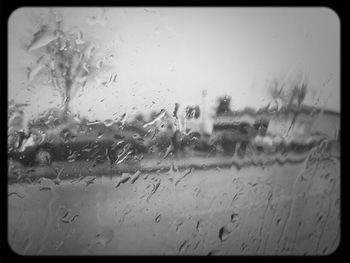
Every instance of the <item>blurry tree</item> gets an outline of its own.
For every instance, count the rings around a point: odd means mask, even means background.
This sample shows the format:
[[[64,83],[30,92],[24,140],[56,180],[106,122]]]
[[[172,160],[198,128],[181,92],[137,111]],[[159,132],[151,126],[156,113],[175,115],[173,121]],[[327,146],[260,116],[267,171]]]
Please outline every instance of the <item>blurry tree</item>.
[[[131,123],[132,125],[141,126],[146,123],[146,121],[145,116],[141,113],[137,113],[139,114],[136,114],[132,122]]]
[[[186,113],[185,115],[187,119],[191,119],[193,118],[198,119],[200,115],[200,109],[198,105],[196,106],[187,106],[185,109],[185,113]]]
[[[41,26],[40,30],[35,33],[32,40],[27,49],[28,52],[32,52],[38,58],[35,65],[28,69],[28,80],[32,82],[39,72],[48,77],[48,81],[60,94],[63,100],[63,119],[67,121],[71,101],[77,91],[83,88],[91,77],[99,73],[104,65],[105,58],[95,60],[95,49],[89,42],[85,41],[81,31],[76,32],[72,31],[68,32],[63,31],[62,26],[63,19],[56,19],[52,26],[46,24]]]
[[[225,113],[231,112],[230,105],[231,101],[231,97],[229,96],[225,96],[218,99],[218,105],[216,111],[216,115],[219,115]]]
[[[281,83],[277,80],[272,81],[269,88],[269,93],[272,99],[276,101],[279,100],[281,101],[283,107],[285,107],[289,109],[295,106],[300,107],[304,100],[307,92],[308,81],[306,79],[297,84],[296,84],[288,88],[287,88],[285,83]]]
[[[276,80],[272,82],[269,89],[269,93],[271,97],[274,101],[281,101],[283,107],[288,111],[296,108],[291,124],[288,130],[288,134],[289,133],[295,122],[300,111],[301,106],[305,98],[307,93],[308,80],[309,79],[305,78],[298,83],[288,87],[285,83],[281,83]]]

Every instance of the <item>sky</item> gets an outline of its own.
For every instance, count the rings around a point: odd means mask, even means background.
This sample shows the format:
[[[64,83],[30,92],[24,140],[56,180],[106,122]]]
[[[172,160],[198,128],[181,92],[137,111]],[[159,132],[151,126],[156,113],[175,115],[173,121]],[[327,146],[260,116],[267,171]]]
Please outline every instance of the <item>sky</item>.
[[[309,85],[305,103],[333,110],[340,112],[340,21],[335,12],[327,8],[165,8],[113,8],[21,8],[14,11],[8,21],[9,47],[8,62],[9,68],[8,99],[20,103],[29,103],[24,112],[28,118],[34,117],[52,107],[57,107],[62,100],[49,84],[35,79],[30,82],[27,78],[27,67],[33,65],[38,57],[33,53],[28,53],[26,49],[39,25],[52,19],[53,14],[60,14],[63,18],[63,30],[82,30],[85,41],[90,41],[96,48],[100,56],[108,55],[110,59],[109,69],[101,73],[101,78],[117,73],[117,81],[108,87],[98,86],[96,81],[90,80],[83,91],[79,91],[72,101],[71,106],[72,113],[92,119],[109,119],[127,112],[129,116],[138,112],[158,111],[163,108],[172,111],[176,102],[183,106],[202,104],[202,90],[207,90],[206,105],[209,113],[213,111],[218,97],[226,95],[231,96],[231,108],[237,110],[248,106],[256,108],[262,107],[271,101],[267,88],[275,78],[290,83],[296,82],[306,75]],[[98,23],[91,23],[93,16],[97,17]]]

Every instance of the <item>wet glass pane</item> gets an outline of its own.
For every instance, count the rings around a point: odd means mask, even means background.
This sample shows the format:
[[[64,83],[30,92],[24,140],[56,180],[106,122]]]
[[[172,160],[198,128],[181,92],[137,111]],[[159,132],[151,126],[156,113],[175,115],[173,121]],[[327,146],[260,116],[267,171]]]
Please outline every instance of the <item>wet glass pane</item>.
[[[332,10],[324,8],[113,8],[20,8],[13,12],[8,22],[9,67],[8,99],[8,242],[13,251],[22,255],[328,255],[336,250],[340,237],[340,51],[340,25],[338,17]]]

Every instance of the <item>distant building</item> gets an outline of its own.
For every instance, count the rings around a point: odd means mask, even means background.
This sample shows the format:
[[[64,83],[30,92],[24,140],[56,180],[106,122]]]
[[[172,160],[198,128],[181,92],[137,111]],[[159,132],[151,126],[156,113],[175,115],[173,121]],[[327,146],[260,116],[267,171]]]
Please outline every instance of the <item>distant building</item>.
[[[288,110],[283,110],[270,115],[269,126],[267,130],[267,134],[273,136],[279,136],[288,139],[297,139],[306,140],[313,136],[322,136],[332,139],[339,140],[340,124],[340,114],[336,112],[329,110],[316,109],[308,106],[303,106],[298,112],[294,109]],[[293,120],[294,120],[294,124],[292,125]]]
[[[214,133],[224,130],[237,129],[238,125],[243,123],[258,130],[264,129],[263,136],[266,135],[273,137],[282,137],[288,140],[306,140],[312,136],[326,136],[333,139],[339,140],[340,126],[340,114],[336,112],[328,110],[317,109],[304,105],[299,110],[295,107],[289,108],[283,108],[278,111],[271,111],[267,108],[259,109],[257,111],[251,108],[246,108],[240,111],[226,112],[214,117],[213,130]]]

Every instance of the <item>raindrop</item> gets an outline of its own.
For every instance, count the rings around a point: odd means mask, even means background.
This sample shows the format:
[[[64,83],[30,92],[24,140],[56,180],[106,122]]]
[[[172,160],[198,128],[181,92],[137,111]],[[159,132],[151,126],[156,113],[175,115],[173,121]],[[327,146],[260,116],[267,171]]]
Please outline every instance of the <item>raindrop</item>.
[[[196,198],[199,194],[201,190],[199,189],[201,188],[196,187],[194,190],[194,191]]]
[[[224,226],[220,228],[219,233],[219,238],[221,242],[225,241],[229,237],[230,231],[226,228],[228,227]]]
[[[166,159],[169,155],[171,155],[174,149],[173,145],[171,144],[170,144],[167,149],[162,159]]]
[[[198,220],[196,225],[196,229],[198,233],[200,233],[202,228],[202,224],[201,226],[202,221],[200,220]]]
[[[320,215],[317,220],[317,224],[320,223],[324,222],[322,221],[323,217],[323,216],[324,215]]]
[[[98,121],[91,121],[93,122],[90,121],[88,122],[87,123],[88,126],[93,125],[100,124],[100,122]]]
[[[61,219],[61,223],[62,222],[66,224],[68,224],[70,221],[67,219]]]
[[[102,66],[104,61],[103,60],[102,58],[101,60],[99,60],[96,64],[97,69],[100,69]]]
[[[113,229],[107,229],[101,232],[96,235],[96,244],[100,244],[105,247],[111,242],[114,237],[114,233]]]
[[[104,132],[98,132],[97,136],[97,140],[101,139],[104,134]]]
[[[22,199],[25,197],[21,195],[16,192],[10,192],[9,194],[8,192],[8,197],[12,196],[16,196]]]
[[[157,9],[149,8],[145,8],[143,9],[145,12],[156,13],[157,13]]]
[[[57,170],[59,169],[55,169],[55,171],[58,179],[62,174],[62,173],[65,168],[66,167],[62,167],[58,172]]]
[[[73,155],[68,156],[67,161],[70,162],[74,162],[76,159],[76,153],[71,154]]]
[[[84,180],[84,176],[81,175],[81,173],[79,174],[80,176],[79,177],[72,180],[72,181],[70,182],[75,184],[80,182],[80,180],[81,182],[83,178]]]
[[[104,125],[107,127],[109,127],[113,125],[114,123],[115,122],[111,119],[108,119],[104,121]]]
[[[183,222],[180,222],[178,225],[177,223],[176,230],[175,230],[177,234],[178,232],[181,228],[183,226]]]
[[[57,250],[62,246],[64,242],[62,240],[60,241],[56,241],[55,250]]]
[[[119,220],[119,224],[122,224],[124,222],[125,218],[128,214],[132,212],[132,208],[129,204],[123,209],[121,218]]]
[[[180,253],[184,252],[186,248],[185,245],[187,244],[188,240],[186,240],[180,245],[179,249],[179,253]]]
[[[158,223],[159,223],[161,218],[161,214],[160,214],[155,218],[155,222]]]
[[[24,242],[23,245],[24,243],[24,253],[26,253],[28,251],[32,244],[32,241],[30,237],[27,237]]]
[[[123,173],[121,177],[118,178],[116,184],[115,183],[115,188],[117,188],[122,184],[126,183],[130,178],[130,174],[126,173]]]
[[[134,160],[139,161],[141,161],[143,159],[144,155],[142,153],[140,156],[136,156],[135,154],[134,159]]]
[[[83,39],[84,38],[83,33],[82,31],[79,31],[77,35],[78,35],[76,40],[76,44],[81,45],[79,44],[84,44],[85,43]]]
[[[66,223],[66,224],[70,222],[70,220],[68,218],[69,212],[70,214],[70,209],[66,210],[65,214],[62,216],[61,221],[61,222]]]
[[[237,222],[238,218],[239,215],[236,213],[232,213],[231,216],[230,220],[232,223]]]
[[[90,178],[84,181],[86,183],[86,187],[87,187],[91,184],[93,184],[97,177],[95,176],[91,176]]]
[[[140,177],[141,173],[141,171],[137,171],[133,176],[132,174],[131,180],[131,184],[135,184],[133,183]]]
[[[192,167],[188,169],[184,172],[184,175],[179,178],[175,183],[175,186],[188,175],[192,172],[193,168]]]
[[[243,251],[249,246],[247,244],[243,242],[241,245],[241,251]]]
[[[153,183],[153,188],[151,192],[147,198],[147,203],[149,200],[155,193],[159,187],[160,183],[160,180],[155,186]]]
[[[197,249],[199,244],[200,244],[200,239],[196,244],[193,249],[196,250]]]
[[[213,250],[212,250],[207,254],[208,256],[215,255],[219,254],[220,250],[215,249]]]
[[[47,186],[42,186],[44,187],[40,187],[39,190],[40,191],[50,191],[51,189],[51,187]]]
[[[155,119],[149,122],[144,124],[143,127],[143,128],[147,128],[147,127],[152,125],[156,123],[158,121],[165,116],[166,110],[164,109],[162,109],[159,113],[155,118]]]
[[[76,218],[80,215],[79,214],[75,214],[75,216],[74,214],[70,220],[70,222],[73,222],[75,219]]]

